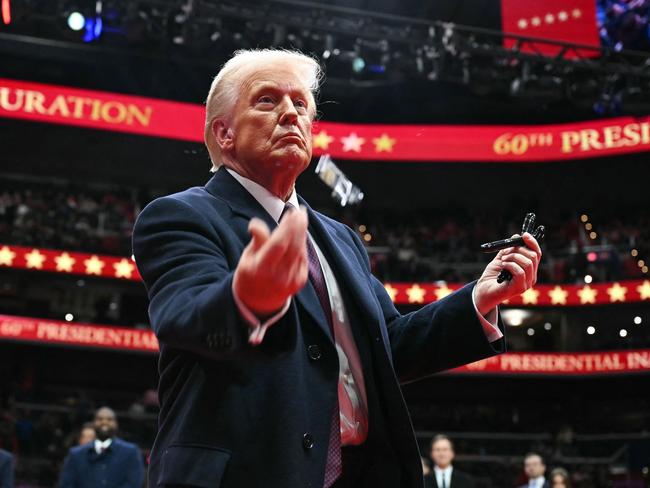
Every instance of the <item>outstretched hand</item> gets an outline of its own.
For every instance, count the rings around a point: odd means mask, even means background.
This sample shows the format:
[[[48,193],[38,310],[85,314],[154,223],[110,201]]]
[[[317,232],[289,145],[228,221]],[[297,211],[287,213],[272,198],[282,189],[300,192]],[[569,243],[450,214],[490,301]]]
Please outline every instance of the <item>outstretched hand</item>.
[[[490,262],[477,282],[475,295],[477,308],[481,314],[485,315],[496,306],[511,297],[522,293],[536,284],[538,268],[542,253],[538,242],[531,234],[526,232],[522,235],[526,246],[520,246],[503,249],[497,253],[496,257]],[[498,283],[497,278],[503,268],[512,274],[512,280]],[[519,237],[518,233],[511,237]]]
[[[243,252],[234,273],[233,284],[234,292],[242,303],[258,317],[268,316],[281,309],[288,299],[300,290],[305,284],[308,278],[307,239],[308,218],[306,209],[302,208],[285,215],[272,233],[262,220],[254,218],[250,221],[248,229],[252,239]]]

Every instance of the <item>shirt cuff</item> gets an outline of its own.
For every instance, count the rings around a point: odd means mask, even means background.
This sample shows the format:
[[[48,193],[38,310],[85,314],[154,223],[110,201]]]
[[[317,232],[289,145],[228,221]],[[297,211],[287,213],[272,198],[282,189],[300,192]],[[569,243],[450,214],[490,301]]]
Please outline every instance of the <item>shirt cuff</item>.
[[[233,287],[232,292],[235,303],[242,317],[248,324],[250,328],[248,342],[253,345],[258,345],[262,342],[266,332],[266,330],[284,316],[290,306],[291,298],[288,298],[283,307],[276,313],[263,322],[240,300]]]
[[[472,299],[473,305],[483,329],[484,332],[489,342],[494,342],[502,338],[503,334],[498,327],[497,323],[498,311],[498,306],[488,312],[486,316],[483,316],[479,311],[476,305],[475,298],[475,286],[472,291]]]

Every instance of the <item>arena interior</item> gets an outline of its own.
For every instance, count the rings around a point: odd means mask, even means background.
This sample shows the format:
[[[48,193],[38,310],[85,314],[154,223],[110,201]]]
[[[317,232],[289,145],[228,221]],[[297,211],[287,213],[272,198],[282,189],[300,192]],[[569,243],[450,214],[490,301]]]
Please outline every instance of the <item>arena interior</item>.
[[[213,76],[236,49],[279,47],[299,50],[316,58],[325,70],[314,131],[314,160],[298,181],[298,191],[316,209],[350,226],[365,243],[372,268],[402,313],[440,299],[479,276],[492,255],[481,253],[480,244],[520,234],[523,217],[531,211],[546,230],[536,286],[499,307],[508,333],[506,354],[402,386],[425,464],[431,469],[430,442],[439,433],[453,440],[456,467],[474,477],[476,488],[528,486],[523,457],[533,451],[544,458],[547,479],[554,467],[568,470],[570,486],[581,488],[638,488],[650,486],[650,164],[650,3],[646,0],[437,0],[223,1],[201,0],[3,0],[0,35],[0,448],[13,453],[16,488],[57,487],[62,463],[99,406],[109,406],[116,411],[120,437],[138,445],[145,465],[157,428],[157,342],[149,326],[147,295],[132,257],[131,231],[140,211],[156,197],[203,184],[211,177],[209,156],[203,143],[204,101]]]

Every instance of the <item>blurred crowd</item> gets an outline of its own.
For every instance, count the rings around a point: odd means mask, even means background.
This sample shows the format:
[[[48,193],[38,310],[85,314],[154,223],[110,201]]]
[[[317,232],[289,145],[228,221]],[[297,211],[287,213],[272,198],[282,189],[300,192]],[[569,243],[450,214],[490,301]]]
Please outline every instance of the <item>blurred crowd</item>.
[[[355,211],[332,209],[333,217],[340,219],[355,229],[368,248],[374,273],[383,281],[431,281],[464,282],[476,279],[492,255],[480,253],[479,247],[482,243],[507,237],[520,232],[523,216],[510,210],[503,213],[472,208],[450,207],[438,212],[366,212],[362,207]],[[0,185],[0,243],[127,256],[131,254],[131,231],[139,211],[155,196],[135,189],[78,187],[70,184],[60,185],[9,180],[1,180]],[[644,209],[622,208],[595,211],[589,216],[590,231],[581,220],[582,211],[558,208],[538,209],[539,223],[547,226],[543,247],[545,257],[539,272],[539,282],[580,283],[586,274],[591,274],[595,282],[643,277],[637,259],[650,259],[650,217]],[[631,249],[637,249],[639,255],[632,257]],[[597,236],[594,240],[588,235],[593,231]]]

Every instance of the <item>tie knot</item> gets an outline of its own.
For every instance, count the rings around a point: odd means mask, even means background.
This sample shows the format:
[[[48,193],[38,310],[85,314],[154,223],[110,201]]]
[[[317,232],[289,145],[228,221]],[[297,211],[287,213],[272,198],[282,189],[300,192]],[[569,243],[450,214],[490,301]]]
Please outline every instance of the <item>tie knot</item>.
[[[283,210],[279,220],[281,221],[284,217],[286,215],[296,210],[296,207],[289,202],[286,202],[286,203]]]

